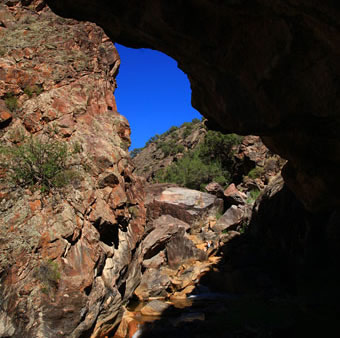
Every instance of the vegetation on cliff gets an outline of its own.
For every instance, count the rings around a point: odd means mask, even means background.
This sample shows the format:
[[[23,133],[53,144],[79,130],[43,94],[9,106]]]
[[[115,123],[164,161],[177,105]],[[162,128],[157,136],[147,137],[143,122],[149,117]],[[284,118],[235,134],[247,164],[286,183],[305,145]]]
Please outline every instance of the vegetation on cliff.
[[[142,157],[149,154],[146,148],[151,148],[158,155],[152,154],[152,157],[158,157],[165,162],[159,168],[155,167],[152,177],[152,182],[163,183],[175,183],[193,189],[203,190],[206,185],[213,181],[217,182],[224,186],[228,185],[231,179],[234,163],[234,159],[233,154],[235,147],[241,143],[242,137],[235,134],[223,134],[219,132],[210,130],[206,130],[205,124],[196,118],[191,122],[184,122],[181,127],[172,127],[167,131],[161,135],[153,136],[146,144],[144,148],[135,149],[131,153],[131,157],[137,158],[137,162]],[[190,138],[197,133],[195,143]],[[148,170],[149,166],[142,170]],[[146,161],[150,166],[150,161]]]
[[[157,172],[154,181],[161,183],[166,182],[175,183],[193,189],[203,190],[208,183],[214,181],[224,186],[228,185],[230,182],[233,163],[233,147],[241,142],[242,138],[234,134],[229,134],[225,135],[219,132],[213,131],[208,131],[203,142],[194,149],[187,152],[178,161],[174,162],[168,167]]]
[[[75,174],[67,165],[67,161],[70,155],[67,144],[56,139],[53,135],[49,134],[41,137],[33,136],[27,137],[21,136],[20,143],[0,146],[1,168],[5,170],[5,176],[9,183],[17,186],[30,187],[39,187],[43,193],[49,191],[53,188],[59,188],[65,186]]]

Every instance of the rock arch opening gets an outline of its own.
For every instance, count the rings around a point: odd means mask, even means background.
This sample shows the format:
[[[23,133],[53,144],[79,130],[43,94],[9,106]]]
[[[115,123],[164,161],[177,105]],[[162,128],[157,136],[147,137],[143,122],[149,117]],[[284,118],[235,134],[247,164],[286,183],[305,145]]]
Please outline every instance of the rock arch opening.
[[[122,113],[128,120],[131,128],[131,146],[130,151],[136,148],[142,148],[150,138],[163,133],[173,126],[178,126],[185,122],[189,122],[194,118],[201,118],[200,114],[191,107],[191,93],[189,81],[186,76],[177,66],[176,62],[165,54],[149,49],[134,49],[115,44],[121,59],[119,71],[117,78],[117,88],[115,91],[118,111]]]
[[[129,135],[126,120],[117,114],[113,97],[114,79],[110,83],[109,91],[101,77],[115,69],[115,58],[111,68],[97,60],[95,89],[88,80],[88,58],[97,57],[98,45],[108,42],[94,25],[52,17],[50,11],[39,17],[34,11],[42,11],[47,2],[60,15],[96,22],[103,27],[112,40],[134,48],[153,48],[173,57],[190,79],[194,106],[208,117],[212,126],[227,131],[260,135],[273,152],[278,153],[289,160],[284,172],[285,183],[279,180],[269,189],[261,203],[255,206],[251,243],[235,243],[236,255],[232,257],[227,249],[224,255],[237,270],[226,270],[217,284],[229,284],[231,276],[240,283],[255,281],[266,287],[271,283],[264,274],[254,273],[253,266],[245,266],[243,261],[254,262],[254,253],[261,249],[263,261],[276,265],[276,279],[285,283],[284,290],[308,311],[296,312],[295,322],[282,333],[282,326],[266,328],[271,335],[301,332],[300,322],[306,324],[302,332],[333,334],[339,305],[338,275],[339,247],[339,130],[339,7],[333,0],[223,1],[133,1],[46,0],[11,0],[0,4],[0,43],[14,36],[12,47],[0,50],[1,140],[5,139],[7,145],[21,145],[17,134],[7,132],[17,126],[22,126],[28,134],[43,133],[52,120],[59,124],[61,138],[74,150],[74,166],[79,169],[83,177],[68,187],[68,194],[45,195],[42,190],[2,189],[9,181],[1,180],[1,233],[6,235],[1,240],[0,273],[0,335],[7,336],[79,336],[91,334],[95,337],[106,335],[121,320],[121,305],[130,298],[140,279],[140,264],[144,249],[140,244],[145,233],[145,216],[142,182],[133,175],[127,154]],[[117,245],[106,245],[95,228],[98,220],[109,223],[115,219],[121,226]],[[264,307],[260,305],[271,324],[276,323],[266,305],[288,305],[274,293],[266,294]],[[46,48],[40,41],[41,24],[46,25],[46,37],[53,40]],[[57,63],[47,64],[52,58],[39,58],[41,51],[56,58]],[[28,37],[35,38],[35,49],[31,50],[25,43]],[[36,71],[44,77],[43,93],[35,75]],[[261,332],[261,328],[251,320],[251,334]],[[168,281],[158,275],[158,283],[169,289]],[[72,99],[79,109],[75,111],[66,99]],[[191,208],[203,204],[200,195]],[[46,267],[44,275],[37,273],[41,264]],[[170,187],[166,197],[179,193]],[[177,223],[178,232],[182,234],[185,225]],[[117,177],[114,184],[101,178]],[[171,244],[173,254],[182,245]],[[29,62],[35,62],[35,67],[22,67]],[[79,55],[88,57],[74,63]],[[5,95],[3,88],[12,92],[10,96]],[[82,140],[81,148],[73,141]],[[39,321],[32,321],[39,311]],[[282,319],[280,310],[274,317]],[[201,320],[199,316],[188,320]],[[63,59],[57,53],[63,51]]]
[[[202,1],[175,2],[151,1],[143,4],[135,2],[111,7],[104,1],[94,8],[88,0],[79,0],[66,7],[65,3],[51,4],[60,13],[93,20],[102,25],[113,39],[128,46],[139,47],[149,47],[163,51],[178,61],[182,70],[187,73],[191,82],[193,98],[193,106],[207,116],[214,127],[243,134],[259,134],[272,151],[289,160],[283,172],[286,188],[277,199],[276,214],[291,215],[291,205],[297,205],[299,220],[291,219],[292,230],[285,234],[284,225],[277,228],[275,220],[260,220],[264,228],[256,232],[269,247],[275,248],[278,238],[286,257],[297,250],[313,262],[311,251],[306,248],[318,247],[317,233],[321,232],[318,252],[326,255],[324,262],[334,261],[332,257],[339,257],[338,243],[339,213],[339,182],[337,173],[339,165],[338,155],[339,149],[339,101],[336,94],[339,90],[338,76],[340,71],[338,34],[339,8],[333,0],[307,2],[303,0],[279,1],[270,4],[266,1]],[[324,276],[322,264],[318,264],[317,270]],[[274,189],[267,194],[273,196],[278,192]],[[301,266],[299,262],[294,270],[299,271]],[[79,12],[79,4],[86,5]],[[337,275],[333,268],[332,279]]]

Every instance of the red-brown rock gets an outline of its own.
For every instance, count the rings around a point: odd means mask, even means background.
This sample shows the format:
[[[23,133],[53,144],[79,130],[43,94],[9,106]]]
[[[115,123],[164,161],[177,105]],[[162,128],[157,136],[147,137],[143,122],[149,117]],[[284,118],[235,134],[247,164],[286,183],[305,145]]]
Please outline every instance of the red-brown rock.
[[[211,194],[215,195],[219,198],[223,198],[223,189],[220,184],[219,184],[215,182],[210,182],[205,188],[206,191]]]
[[[188,224],[184,222],[169,215],[163,215],[157,219],[153,223],[153,229],[145,238],[142,243],[142,251],[145,259],[149,259],[157,254],[164,249],[168,241],[178,232],[182,229],[185,230],[189,228]]]
[[[69,185],[61,189],[52,189],[49,194],[42,194],[38,187],[25,190],[19,187],[9,187],[10,181],[1,182],[0,191],[0,273],[1,277],[0,294],[0,336],[43,337],[80,337],[91,330],[93,338],[104,336],[119,323],[122,313],[122,304],[129,298],[140,281],[141,250],[138,245],[143,235],[145,222],[144,196],[141,180],[132,174],[132,168],[126,146],[129,142],[130,129],[127,120],[118,114],[113,93],[116,86],[115,76],[120,62],[116,49],[100,28],[91,23],[59,18],[44,5],[44,1],[31,1],[0,4],[0,20],[3,24],[0,33],[0,97],[15,97],[8,101],[14,113],[9,112],[4,101],[0,99],[0,141],[10,145],[22,142],[22,135],[42,138],[53,130],[59,140],[66,143],[69,154],[67,166],[76,173]],[[7,175],[1,168],[1,175]]]
[[[236,187],[234,183],[231,183],[224,192],[224,195],[229,203],[233,205],[245,204],[245,203],[247,196],[247,195],[239,191]]]

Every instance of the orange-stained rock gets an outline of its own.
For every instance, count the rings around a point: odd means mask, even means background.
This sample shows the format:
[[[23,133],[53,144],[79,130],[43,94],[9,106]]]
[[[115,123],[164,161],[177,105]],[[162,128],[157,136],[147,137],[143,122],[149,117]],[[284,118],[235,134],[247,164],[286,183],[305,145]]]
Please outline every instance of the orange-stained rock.
[[[133,175],[127,147],[130,143],[130,129],[127,120],[117,113],[114,92],[116,85],[115,77],[120,63],[119,56],[114,46],[99,27],[92,23],[59,18],[51,12],[43,0],[25,1],[8,1],[0,5],[0,32],[0,119],[0,141],[10,145],[18,144],[23,141],[22,136],[44,137],[49,134],[67,144],[68,154],[67,166],[72,169],[74,176],[65,188],[52,189],[49,193],[42,193],[37,185],[30,190],[11,186],[9,180],[1,181],[0,188],[0,273],[1,277],[0,294],[0,336],[44,337],[79,337],[92,328],[92,337],[108,336],[121,319],[123,309],[121,305],[127,301],[140,281],[141,271],[141,249],[139,244],[144,233],[145,217],[143,182]],[[0,176],[6,178],[7,172],[0,161]]]
[[[231,183],[224,192],[224,195],[229,203],[234,205],[245,204],[247,196],[245,193],[239,191],[236,187],[234,183]]]
[[[140,324],[138,322],[134,317],[134,313],[128,312],[130,311],[125,311],[121,322],[116,332],[115,333],[114,338],[132,338],[139,328]]]
[[[41,202],[40,200],[37,200],[29,202],[29,205],[32,212],[33,213],[37,210],[41,208]]]
[[[11,120],[12,118],[12,116],[9,112],[5,111],[0,111],[0,124],[1,124],[5,123]]]

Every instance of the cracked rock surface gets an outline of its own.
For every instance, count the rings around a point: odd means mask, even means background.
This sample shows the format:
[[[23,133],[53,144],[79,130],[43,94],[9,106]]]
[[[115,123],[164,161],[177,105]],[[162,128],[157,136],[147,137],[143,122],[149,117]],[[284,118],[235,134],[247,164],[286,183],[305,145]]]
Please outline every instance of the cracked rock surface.
[[[60,18],[53,14],[43,1],[8,1],[0,4],[0,136],[2,145],[12,146],[22,141],[20,137],[44,139],[52,130],[56,131],[55,138],[67,146],[68,152],[67,165],[75,174],[69,185],[59,189],[53,189],[48,193],[41,192],[38,186],[31,188],[15,186],[8,181],[5,167],[0,170],[0,337],[77,337],[91,333],[93,338],[102,336],[120,321],[122,308],[140,281],[140,254],[139,243],[144,230],[145,214],[141,181],[132,174],[132,166],[127,152],[130,141],[130,131],[128,121],[117,112],[114,95],[116,84],[115,78],[120,62],[117,51],[101,28],[92,23]]]

